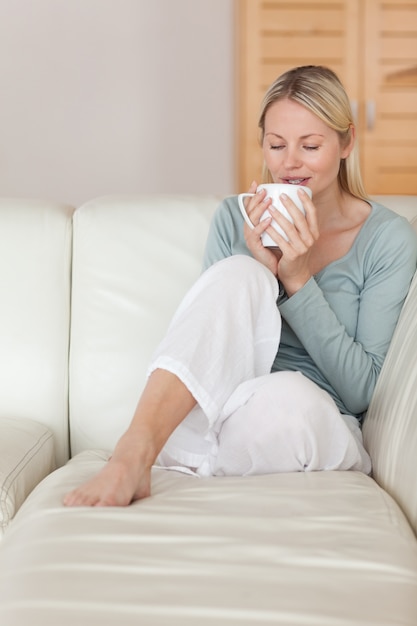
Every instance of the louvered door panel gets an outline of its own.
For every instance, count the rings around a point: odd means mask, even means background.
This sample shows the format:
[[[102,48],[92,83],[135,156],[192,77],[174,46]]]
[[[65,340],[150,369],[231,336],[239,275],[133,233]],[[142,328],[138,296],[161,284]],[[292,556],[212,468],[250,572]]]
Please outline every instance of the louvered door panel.
[[[394,193],[417,194],[417,0],[399,1],[367,0],[365,8],[365,16],[364,23],[366,36],[364,42],[366,54],[365,77],[363,87],[365,115],[366,120],[363,147],[364,176],[369,193]]]

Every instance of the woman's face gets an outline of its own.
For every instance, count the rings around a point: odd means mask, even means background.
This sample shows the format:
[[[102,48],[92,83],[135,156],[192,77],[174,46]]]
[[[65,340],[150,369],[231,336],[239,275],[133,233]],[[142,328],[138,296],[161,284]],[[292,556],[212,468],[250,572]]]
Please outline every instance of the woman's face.
[[[288,99],[275,102],[268,108],[265,118],[265,130],[263,144],[264,159],[274,182],[297,184],[308,186],[313,191],[313,198],[319,199],[322,194],[337,193],[338,189],[337,178],[341,159],[347,157],[353,147],[353,139],[346,148],[341,146],[339,135],[305,107],[300,104]]]

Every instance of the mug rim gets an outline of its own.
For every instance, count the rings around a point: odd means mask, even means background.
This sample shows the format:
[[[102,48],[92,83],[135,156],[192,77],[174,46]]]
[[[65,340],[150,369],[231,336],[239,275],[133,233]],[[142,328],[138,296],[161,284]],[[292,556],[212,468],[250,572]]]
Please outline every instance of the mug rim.
[[[277,187],[295,188],[308,189],[311,193],[311,188],[306,185],[287,183],[262,183],[258,185],[257,190],[264,188]]]

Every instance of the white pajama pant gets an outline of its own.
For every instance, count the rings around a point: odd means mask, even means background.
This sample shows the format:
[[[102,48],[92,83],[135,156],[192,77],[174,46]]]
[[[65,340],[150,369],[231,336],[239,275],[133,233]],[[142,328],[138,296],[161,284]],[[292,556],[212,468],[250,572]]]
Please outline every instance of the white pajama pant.
[[[341,415],[331,396],[299,372],[270,372],[280,341],[281,319],[276,303],[278,292],[278,281],[266,267],[248,256],[232,256],[215,264],[202,275],[182,301],[150,365],[149,373],[159,368],[172,372],[183,382],[197,401],[197,405],[171,435],[157,461],[162,466],[188,468],[200,475],[242,475],[321,470],[357,470],[367,473],[372,469],[370,459],[363,446],[361,431],[355,417]]]

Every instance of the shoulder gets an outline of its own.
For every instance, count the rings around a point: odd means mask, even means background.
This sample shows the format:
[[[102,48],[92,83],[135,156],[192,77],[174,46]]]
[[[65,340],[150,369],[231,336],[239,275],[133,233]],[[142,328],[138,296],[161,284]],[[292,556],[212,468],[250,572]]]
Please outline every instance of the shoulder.
[[[245,254],[251,256],[244,239],[243,228],[244,221],[239,209],[237,195],[224,198],[214,213],[210,227],[204,256],[203,269],[207,269],[209,266],[225,257],[237,254]]]
[[[406,218],[392,210],[381,204],[376,202],[370,202],[371,206],[371,212],[366,224],[367,228],[373,233],[375,237],[383,239],[389,242],[403,239],[408,242],[413,249],[417,244],[417,234],[410,223]]]
[[[238,195],[232,195],[223,199],[220,204],[217,208],[214,216],[214,220],[218,222],[225,221],[229,223],[234,222],[242,223],[243,219],[240,212],[238,204]]]
[[[230,196],[223,199],[217,208],[213,216],[210,231],[211,237],[215,236],[230,241],[234,239],[234,234],[243,232],[243,218],[240,212],[237,199],[237,196]]]
[[[364,255],[372,265],[381,263],[386,264],[404,264],[408,266],[410,271],[415,271],[417,260],[417,234],[407,219],[381,204],[375,202],[371,202],[372,210],[362,230],[362,243]]]
[[[406,224],[412,229],[410,222],[403,216],[399,213],[376,201],[371,200],[367,203],[369,203],[371,207],[370,219],[377,223],[402,222]]]

